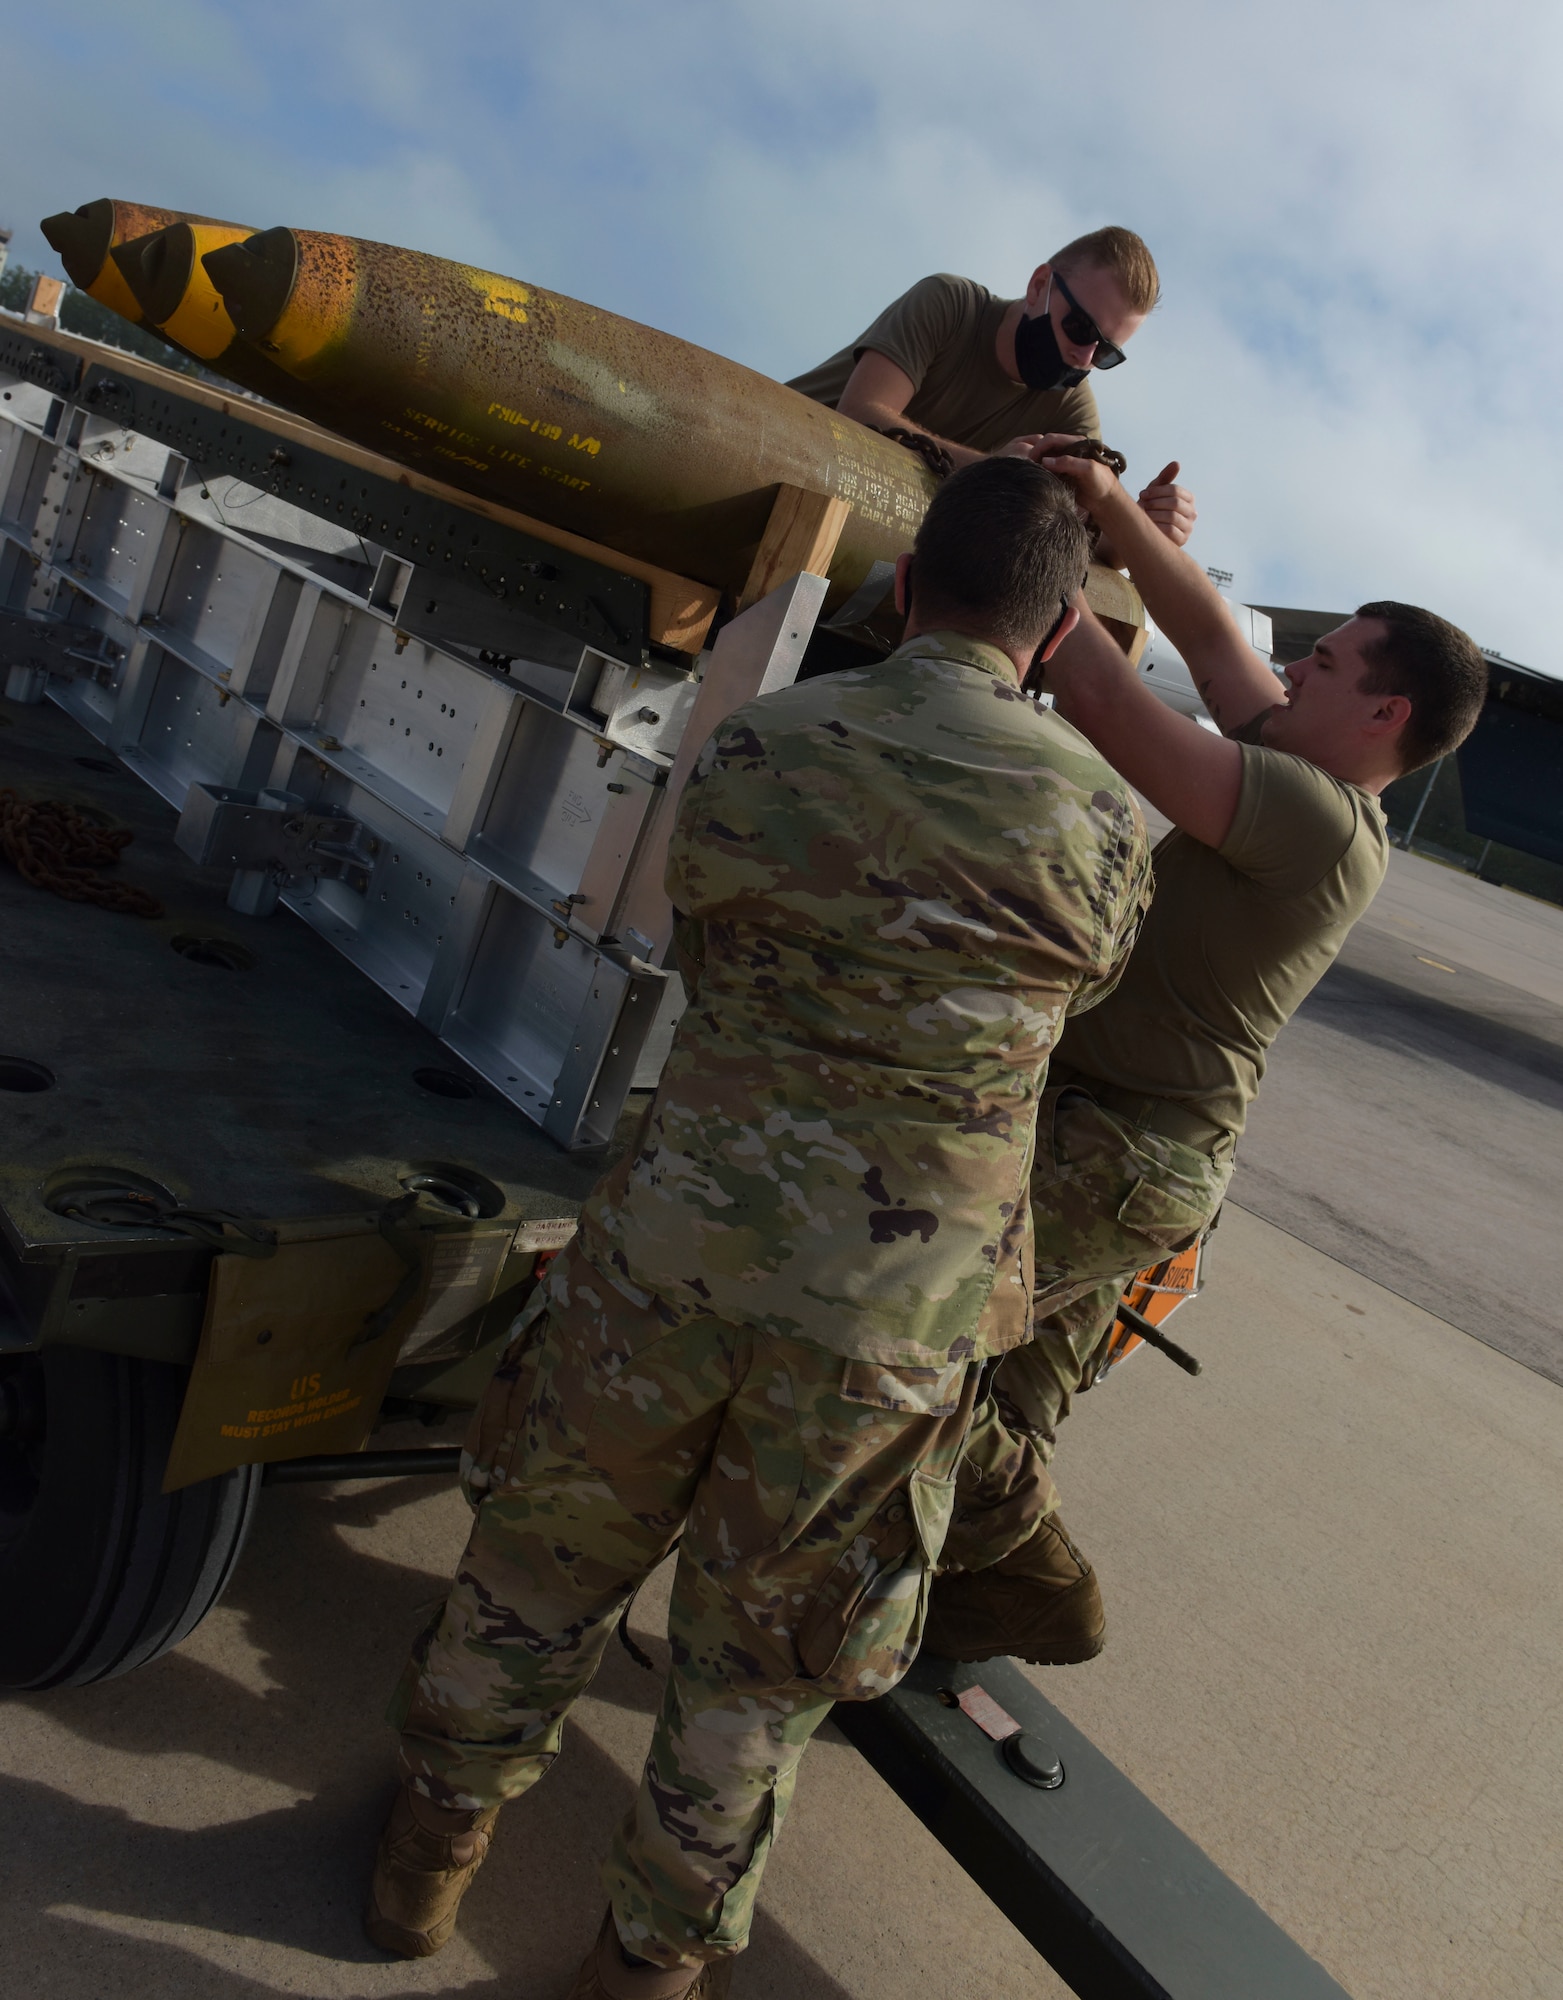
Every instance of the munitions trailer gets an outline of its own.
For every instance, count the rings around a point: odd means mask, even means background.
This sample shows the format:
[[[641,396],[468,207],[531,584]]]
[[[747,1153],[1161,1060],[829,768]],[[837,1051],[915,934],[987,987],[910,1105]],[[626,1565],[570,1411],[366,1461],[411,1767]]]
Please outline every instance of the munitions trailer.
[[[0,781],[14,866],[0,870],[6,944],[0,1087],[8,1131],[0,1173],[0,1686],[42,1688],[122,1673],[176,1644],[215,1600],[237,1557],[267,1463],[301,1472],[361,1445],[378,1409],[433,1417],[475,1401],[539,1258],[560,1246],[635,1094],[653,1084],[683,995],[660,963],[671,922],[659,878],[677,752],[749,694],[793,678],[825,589],[804,562],[702,648],[716,594],[472,501],[249,400],[8,316],[0,321]],[[135,836],[108,871],[59,865],[62,838],[120,845],[116,827]]]

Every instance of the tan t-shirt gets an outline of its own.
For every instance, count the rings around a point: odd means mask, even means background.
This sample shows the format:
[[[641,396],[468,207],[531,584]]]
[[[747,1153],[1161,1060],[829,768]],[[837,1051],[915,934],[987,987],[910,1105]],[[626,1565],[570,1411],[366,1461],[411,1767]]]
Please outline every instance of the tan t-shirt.
[[[995,348],[997,330],[1009,303],[969,279],[939,273],[922,279],[888,307],[853,344],[787,385],[834,409],[858,359],[867,348],[881,353],[902,369],[917,386],[904,412],[912,422],[945,439],[981,451],[991,451],[1019,436],[1055,431],[1101,438],[1100,420],[1090,384],[1039,393],[1011,380],[998,363]]]
[[[1116,990],[1092,1010],[1071,1018],[1056,1050],[1056,1061],[1116,1087],[1178,1102],[1237,1135],[1260,1085],[1269,1045],[1325,972],[1384,879],[1388,853],[1386,822],[1378,800],[1300,757],[1258,744],[1264,713],[1237,732],[1244,768],[1236,815],[1219,851],[1174,828],[1154,849],[1155,894],[1127,968]]]

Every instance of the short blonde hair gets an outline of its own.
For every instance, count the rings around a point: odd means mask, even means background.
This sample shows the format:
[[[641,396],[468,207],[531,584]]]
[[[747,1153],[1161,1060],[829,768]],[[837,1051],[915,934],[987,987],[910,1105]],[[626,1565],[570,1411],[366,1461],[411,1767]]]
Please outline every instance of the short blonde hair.
[[[1067,274],[1083,265],[1110,270],[1118,280],[1133,310],[1148,314],[1160,300],[1160,282],[1156,264],[1144,240],[1129,229],[1116,225],[1103,227],[1072,240],[1048,259],[1049,264]]]

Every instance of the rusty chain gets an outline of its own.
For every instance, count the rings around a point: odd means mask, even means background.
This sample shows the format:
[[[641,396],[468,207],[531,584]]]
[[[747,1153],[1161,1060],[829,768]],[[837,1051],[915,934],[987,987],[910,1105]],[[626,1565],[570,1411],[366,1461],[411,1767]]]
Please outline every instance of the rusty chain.
[[[134,836],[130,829],[99,825],[70,802],[56,799],[27,800],[10,788],[0,789],[0,848],[27,882],[74,902],[86,902],[147,918],[162,917],[165,907],[147,891],[130,883],[105,880],[94,871],[114,865]]]
[[[942,480],[950,475],[956,467],[950,452],[929,435],[896,426],[870,426],[877,432],[921,457],[936,477]],[[1126,471],[1128,462],[1125,455],[1093,438],[1083,437],[1059,446],[1049,455],[1090,459],[1106,464],[1120,477]]]
[[[898,426],[869,426],[880,434],[911,451],[923,460],[935,477],[942,480],[950,475],[955,468],[955,462],[949,451],[929,435]]]
[[[1082,437],[1056,448],[1049,456],[1089,459],[1108,465],[1115,474],[1121,477],[1127,469],[1128,460],[1125,455],[1094,438]]]

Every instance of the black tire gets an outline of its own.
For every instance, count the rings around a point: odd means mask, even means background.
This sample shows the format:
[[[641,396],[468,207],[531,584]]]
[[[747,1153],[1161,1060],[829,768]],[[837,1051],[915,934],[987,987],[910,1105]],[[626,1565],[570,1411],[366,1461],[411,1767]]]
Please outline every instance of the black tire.
[[[0,1359],[0,1688],[20,1691],[80,1685],[126,1673],[178,1645],[217,1602],[232,1575],[260,1493],[261,1469],[252,1465],[165,1496],[159,1490],[188,1377],[180,1367],[63,1347]]]

